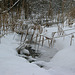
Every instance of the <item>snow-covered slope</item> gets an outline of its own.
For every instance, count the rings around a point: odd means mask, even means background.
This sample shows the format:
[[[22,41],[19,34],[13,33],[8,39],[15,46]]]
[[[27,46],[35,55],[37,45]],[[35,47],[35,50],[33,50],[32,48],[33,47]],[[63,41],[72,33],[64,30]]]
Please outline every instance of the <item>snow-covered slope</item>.
[[[48,59],[47,60],[50,62],[40,61],[42,60],[38,61],[37,59],[37,61],[33,63],[29,63],[26,59],[23,58],[18,56],[16,49],[19,45],[20,41],[19,40],[20,37],[15,33],[10,33],[12,34],[7,35],[1,39],[0,50],[0,75],[75,75],[75,49],[74,45],[75,45],[73,42],[73,46],[70,46],[68,42],[69,42],[70,38],[71,37],[65,37],[65,39],[61,38],[56,39],[56,42],[54,46],[55,47],[54,49],[57,49],[58,47],[58,51],[59,50],[56,54],[51,60],[49,59],[49,51],[47,52],[44,50],[46,48],[43,47],[44,48],[42,51],[44,52],[42,53],[45,53],[43,56],[45,56],[40,58],[45,59],[47,58],[44,58],[46,55],[48,55]],[[42,65],[43,65],[45,69],[41,68],[35,64]],[[44,47],[45,45],[47,43],[44,43]],[[54,51],[56,50],[52,50]],[[41,48],[42,49],[42,46]],[[50,52],[51,54],[51,51]],[[48,54],[47,54],[46,53],[48,53]]]
[[[63,67],[70,69],[75,69],[75,47],[73,46],[71,47],[69,47],[62,50],[58,52],[50,62],[49,65],[50,63],[50,67],[61,67],[65,68]]]
[[[69,47],[62,50],[57,53],[54,57],[47,65],[47,66],[52,69],[49,69],[50,74],[51,72],[54,73],[55,71],[55,74],[53,75],[75,75],[75,47],[73,46],[71,47]]]
[[[17,42],[13,39],[14,35],[13,34],[9,34],[11,35],[8,35],[2,38],[1,41],[2,41],[0,45],[0,75],[49,75],[47,71],[43,69],[42,69],[36,65],[34,64],[30,64],[28,61],[21,57],[19,57],[16,51],[16,47],[18,46],[18,42]]]

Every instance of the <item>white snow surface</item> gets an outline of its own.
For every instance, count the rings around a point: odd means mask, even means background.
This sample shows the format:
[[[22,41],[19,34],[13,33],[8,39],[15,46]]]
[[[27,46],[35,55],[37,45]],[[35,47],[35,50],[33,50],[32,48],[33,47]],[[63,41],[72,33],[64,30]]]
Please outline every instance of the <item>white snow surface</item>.
[[[15,36],[18,34],[14,33],[14,34],[12,33],[8,35],[7,35],[1,39],[0,50],[0,75],[75,75],[75,49],[74,44],[75,46],[75,40],[73,40],[72,45],[71,47],[70,44],[71,36],[69,36],[62,38],[64,37],[58,38],[56,39],[56,43],[54,44],[54,48],[50,48],[50,52],[49,49],[47,46],[48,46],[46,41],[45,41],[43,49],[42,46],[40,49],[42,49],[41,52],[43,53],[40,59],[38,57],[38,60],[36,62],[32,63],[30,63],[25,59],[21,57],[19,57],[19,55],[17,53],[16,49],[19,45],[20,41],[19,43],[19,36]],[[36,65],[40,65],[44,66],[45,69],[41,68],[38,66]],[[51,59],[50,61],[50,57],[54,57]],[[52,28],[56,30],[55,31],[58,29],[54,28]],[[49,28],[48,31],[49,32],[50,32]],[[49,35],[50,37],[49,33],[46,35]],[[53,55],[49,55],[49,53],[51,54]],[[68,33],[67,31],[66,33]],[[52,49],[52,53],[51,51]]]
[[[26,54],[30,54],[28,50],[24,49],[25,50],[22,50],[21,54],[25,53]]]
[[[57,53],[54,57],[50,62],[49,65],[50,63],[50,67],[60,67],[70,69],[72,70],[72,68],[75,72],[75,46],[71,46],[73,47],[70,47],[63,49]]]
[[[54,57],[54,58],[46,65],[50,68],[52,69],[49,69],[50,74],[51,72],[55,73],[54,75],[75,75],[75,46],[71,46],[73,47],[70,47],[63,49],[57,53]],[[51,71],[51,70],[52,70],[53,71]],[[58,73],[59,74],[57,74],[57,73]]]
[[[45,69],[41,69],[41,68],[34,64],[29,63],[28,61],[21,57],[19,57],[16,51],[16,47],[18,46],[18,42],[17,42],[13,39],[14,35],[13,34],[9,34],[11,35],[8,35],[4,37],[1,39],[0,50],[0,75],[50,75]]]

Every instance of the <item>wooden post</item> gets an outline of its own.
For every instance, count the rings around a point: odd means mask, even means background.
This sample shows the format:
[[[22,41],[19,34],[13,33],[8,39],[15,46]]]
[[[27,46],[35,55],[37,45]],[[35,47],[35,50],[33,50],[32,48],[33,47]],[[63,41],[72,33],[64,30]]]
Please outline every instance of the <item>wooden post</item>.
[[[49,49],[50,47],[50,43],[48,38]]]
[[[41,39],[41,35],[40,35],[39,40],[38,49],[40,44]]]
[[[42,47],[44,43],[44,35],[42,38]]]
[[[28,29],[26,33],[26,35],[24,41],[25,43],[26,37],[27,39],[29,29]]]
[[[30,43],[33,39],[33,37],[35,33],[35,29],[34,31],[31,38]]]
[[[72,40],[74,37],[74,35],[71,36],[70,47],[72,44]]]
[[[37,42],[38,33],[36,36],[36,44]]]

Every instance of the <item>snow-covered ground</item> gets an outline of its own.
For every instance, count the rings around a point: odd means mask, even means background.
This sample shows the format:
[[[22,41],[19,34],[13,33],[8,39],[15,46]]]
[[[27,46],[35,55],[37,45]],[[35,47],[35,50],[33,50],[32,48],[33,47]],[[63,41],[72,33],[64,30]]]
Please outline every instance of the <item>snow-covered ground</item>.
[[[48,46],[47,41],[45,41],[43,47],[41,46],[40,45],[39,49],[41,53],[41,56],[38,58],[36,58],[36,61],[32,63],[29,63],[25,58],[19,57],[18,53],[17,53],[16,49],[19,45],[20,44],[19,37],[16,33],[13,33],[9,34],[4,37],[2,37],[0,47],[0,75],[75,75],[75,49],[74,44],[75,46],[75,41],[73,37],[73,39],[72,46],[70,46],[71,35],[69,36],[57,38],[55,39],[56,41],[54,45],[54,47],[50,48]],[[52,29],[52,28],[49,29],[50,28],[46,28],[48,32],[46,33],[45,34],[49,36],[51,35],[51,30],[52,32],[54,30],[57,31],[57,29],[55,28]],[[42,65],[43,67],[44,68],[40,68],[39,65]],[[68,31],[64,34],[70,33],[71,32],[69,31]],[[72,32],[74,32],[74,30],[71,31]],[[65,27],[64,31],[66,29]]]
[[[46,70],[42,69],[36,65],[34,64],[29,63],[26,59],[23,58],[18,56],[16,49],[17,45],[18,47],[18,42],[15,40],[14,40],[13,36],[14,38],[14,34],[10,34],[6,36],[1,39],[0,50],[0,75],[49,75],[49,74]]]

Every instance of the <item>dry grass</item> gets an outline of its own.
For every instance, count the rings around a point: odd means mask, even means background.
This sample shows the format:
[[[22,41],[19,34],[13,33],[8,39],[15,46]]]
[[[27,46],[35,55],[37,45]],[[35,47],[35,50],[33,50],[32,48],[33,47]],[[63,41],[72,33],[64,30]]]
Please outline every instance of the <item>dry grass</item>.
[[[74,20],[75,16],[75,8],[72,8],[69,13],[70,17],[72,17]]]

